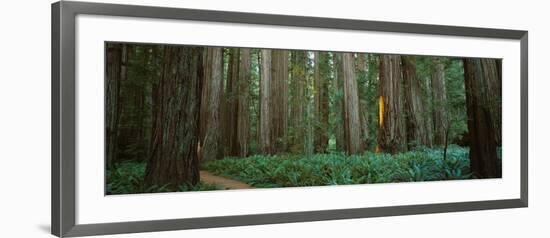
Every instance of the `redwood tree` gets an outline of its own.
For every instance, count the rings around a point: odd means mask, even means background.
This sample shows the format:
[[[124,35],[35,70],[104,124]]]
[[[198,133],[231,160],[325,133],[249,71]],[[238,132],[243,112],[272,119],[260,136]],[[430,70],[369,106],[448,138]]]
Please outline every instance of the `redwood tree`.
[[[115,44],[110,44],[107,50],[106,85],[106,148],[107,166],[111,167],[116,159],[118,145],[119,125],[121,110],[119,106],[120,91],[120,86],[122,81],[126,80],[127,76],[128,52],[128,48],[126,44]]]
[[[314,52],[314,91],[315,113],[316,122],[315,133],[315,152],[319,153],[323,153],[326,151],[328,144],[329,109],[328,79],[329,75],[328,54],[325,52]]]
[[[291,70],[293,91],[292,100],[292,108],[291,112],[293,129],[293,140],[292,147],[293,151],[303,151],[306,132],[305,117],[306,107],[307,67],[307,51],[293,51],[292,54],[292,72]]]
[[[248,119],[249,110],[248,95],[250,79],[251,60],[250,59],[250,49],[244,48],[240,50],[240,55],[239,74],[237,86],[238,94],[237,98],[238,102],[237,105],[237,109],[238,117],[237,115],[236,136],[237,155],[242,157],[247,156],[248,152],[249,123],[249,117]]]
[[[239,152],[237,134],[238,106],[238,98],[239,94],[238,83],[240,75],[239,71],[240,69],[239,63],[240,49],[229,49],[227,76],[225,91],[225,96],[223,114],[223,138],[225,147],[226,155],[234,156],[238,156]]]
[[[286,151],[286,141],[288,109],[288,50],[272,50],[271,66],[270,95],[271,137],[271,141],[273,144],[273,153],[280,153]]]
[[[204,160],[210,160],[221,159],[223,156],[223,146],[221,138],[222,123],[221,118],[221,106],[223,102],[223,57],[222,48],[216,47],[207,47],[207,53],[210,63],[208,64],[211,68],[206,71],[210,73],[208,79],[207,88],[203,88],[207,93],[208,102],[207,107],[206,118],[202,118],[206,121],[204,136],[205,134],[204,142],[201,146],[202,158]]]
[[[448,120],[447,116],[446,107],[446,99],[445,76],[445,67],[442,58],[438,57],[433,57],[432,62],[432,78],[431,76],[432,96],[433,109],[434,143],[436,145],[443,145],[445,142],[445,133],[447,129]]]
[[[334,76],[333,82],[334,112],[335,121],[334,132],[336,143],[336,149],[343,152],[345,143],[344,138],[344,130],[343,125],[344,121],[343,117],[344,113],[343,88],[343,74],[341,65],[342,57],[342,53],[332,53],[333,58]]]
[[[419,78],[417,77],[416,66],[416,56],[402,56],[404,89],[405,103],[404,102],[405,109],[407,132],[407,140],[409,144],[423,145],[431,147],[432,143],[428,131],[428,125],[425,121],[426,109],[422,100],[421,89]]]
[[[263,154],[271,154],[271,146],[270,123],[270,95],[271,65],[271,50],[267,49],[261,49],[260,78],[260,111],[259,134],[259,143],[260,149]]]
[[[483,59],[467,58],[463,60],[464,66],[467,111],[468,117],[468,125],[470,152],[469,151],[470,163],[470,168],[476,177],[489,178],[501,177],[501,170],[498,169],[497,160],[497,144],[495,138],[495,131],[497,126],[494,123],[494,105],[492,101],[495,96],[491,94],[491,84],[497,81],[500,85],[501,80],[500,75],[497,71],[497,67],[492,67],[500,63],[493,59]]]
[[[346,152],[349,154],[357,154],[362,152],[361,127],[359,109],[359,103],[357,87],[357,82],[355,76],[355,67],[353,53],[342,53],[342,65],[344,92],[344,124],[345,144]]]
[[[199,114],[201,103],[201,94],[203,78],[203,48],[197,47],[165,46],[162,68],[162,72],[155,95],[158,103],[153,128],[151,157],[146,168],[145,184],[162,186],[167,184],[175,189],[182,184],[189,184],[196,185],[199,181],[199,173],[197,147],[199,136]]]
[[[393,153],[405,151],[407,149],[404,112],[403,108],[402,91],[402,79],[401,58],[397,55],[384,55],[380,57],[379,76],[379,105],[380,115],[379,122],[380,124],[378,136],[378,145],[381,151]]]

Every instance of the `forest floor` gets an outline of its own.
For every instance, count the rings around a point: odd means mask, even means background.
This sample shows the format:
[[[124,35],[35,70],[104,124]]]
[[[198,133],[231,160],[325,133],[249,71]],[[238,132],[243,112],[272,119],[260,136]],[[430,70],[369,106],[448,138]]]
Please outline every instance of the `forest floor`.
[[[229,157],[219,160],[208,161],[200,165],[200,182],[194,185],[183,184],[175,189],[165,185],[159,185],[147,186],[143,183],[146,172],[146,163],[139,161],[126,161],[118,163],[112,169],[107,169],[106,188],[106,194],[125,194],[169,192],[205,191],[235,189],[265,188],[362,184],[429,181],[475,179],[469,169],[469,148],[449,144],[446,159],[443,159],[443,148],[419,148],[407,152],[392,154],[366,152],[362,154],[349,156],[344,153],[332,152],[324,154],[304,155],[285,154],[264,156],[260,155],[254,155],[242,158],[234,157]],[[501,147],[498,151],[498,168],[501,169]]]
[[[209,184],[215,184],[221,186],[222,186],[226,189],[248,189],[255,188],[245,183],[227,178],[219,176],[213,175],[210,173],[206,171],[201,170],[200,173],[200,178],[202,182]]]

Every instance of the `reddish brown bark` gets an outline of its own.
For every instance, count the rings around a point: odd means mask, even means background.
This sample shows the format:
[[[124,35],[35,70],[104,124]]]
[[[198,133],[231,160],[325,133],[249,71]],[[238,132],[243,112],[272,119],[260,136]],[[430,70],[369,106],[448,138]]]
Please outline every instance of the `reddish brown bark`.
[[[490,84],[494,82],[501,82],[500,74],[496,73],[496,67],[491,66],[499,63],[492,59],[481,59],[467,58],[463,60],[465,77],[466,101],[467,106],[470,153],[470,168],[476,177],[485,178],[490,178],[501,177],[502,173],[497,164],[497,144],[495,138],[495,130],[492,97]]]
[[[293,89],[291,114],[293,130],[292,141],[292,151],[301,153],[304,152],[304,146],[306,135],[305,114],[306,110],[306,106],[307,66],[307,52],[303,51],[292,51],[292,83]]]
[[[223,158],[223,147],[221,133],[222,129],[221,112],[221,106],[223,102],[223,57],[222,48],[216,47],[207,48],[209,60],[211,60],[210,69],[208,70],[210,74],[208,78],[209,80],[207,90],[206,88],[208,100],[206,117],[205,133],[204,144],[201,144],[202,156],[202,160],[214,160]]]
[[[263,154],[271,154],[272,152],[270,129],[270,98],[271,62],[271,50],[263,49],[261,52],[260,75],[260,110],[259,133],[259,141],[260,149]]]
[[[171,188],[176,189],[183,184],[195,184],[199,182],[199,173],[197,147],[199,136],[199,115],[201,103],[201,96],[203,77],[203,48],[197,47],[166,46],[164,50],[164,56],[161,75],[156,94],[158,104],[153,127],[152,146],[151,156],[146,169],[145,183],[150,186],[154,185],[163,186],[168,184]]]
[[[273,144],[273,153],[281,153],[286,151],[287,142],[287,138],[288,99],[288,51],[284,50],[272,50],[271,67],[270,96],[271,136],[271,141]]]
[[[402,80],[401,58],[397,55],[383,55],[380,60],[379,75],[379,92],[381,104],[380,107],[382,112],[379,119],[381,121],[378,136],[378,143],[379,149],[385,152],[394,153],[405,151],[407,149],[405,125],[402,94]]]
[[[361,127],[359,109],[359,104],[357,88],[357,82],[355,76],[355,67],[353,53],[342,53],[342,59],[344,94],[344,122],[345,146],[347,154],[357,154],[362,152]]]
[[[328,145],[329,112],[328,83],[329,83],[328,78],[329,74],[328,69],[328,54],[325,52],[314,52],[314,63],[315,67],[314,72],[314,91],[315,113],[316,122],[315,131],[315,153],[325,153]]]
[[[405,109],[407,132],[407,139],[409,146],[424,145],[430,147],[432,146],[431,139],[428,133],[427,124],[425,122],[427,113],[422,100],[420,82],[417,76],[416,67],[416,56],[402,56],[404,89],[405,103]]]

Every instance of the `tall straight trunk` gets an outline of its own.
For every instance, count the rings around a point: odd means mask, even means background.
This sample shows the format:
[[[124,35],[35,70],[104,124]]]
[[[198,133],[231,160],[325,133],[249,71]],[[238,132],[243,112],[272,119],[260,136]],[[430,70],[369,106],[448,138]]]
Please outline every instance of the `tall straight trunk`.
[[[150,113],[151,123],[149,143],[148,157],[150,158],[151,156],[153,145],[153,133],[154,125],[157,125],[157,118],[156,116],[159,110],[161,104],[160,100],[160,96],[158,95],[159,91],[159,83],[162,76],[163,65],[161,63],[159,59],[163,59],[164,48],[161,46],[153,46],[153,62],[154,66],[151,90],[151,109]]]
[[[342,53],[342,59],[344,94],[344,129],[346,137],[345,140],[345,146],[347,154],[357,154],[362,152],[361,127],[359,109],[359,102],[357,88],[357,81],[355,77],[355,67],[353,53]]]
[[[239,61],[240,49],[230,49],[230,53],[228,57],[227,83],[226,88],[225,94],[224,109],[224,118],[223,122],[224,126],[223,131],[224,144],[226,148],[227,155],[233,156],[237,156],[239,152],[237,141],[237,129],[238,107],[238,97],[239,93],[238,89],[239,69]]]
[[[401,60],[400,56],[394,55],[383,55],[380,60],[379,75],[379,94],[380,126],[378,136],[378,141],[379,149],[385,152],[395,153],[404,151],[407,149],[404,113],[403,107],[402,92],[402,77]]]
[[[223,102],[223,49],[218,47],[209,47],[207,49],[209,57],[211,61],[211,66],[208,87],[207,91],[208,93],[207,121],[205,129],[205,134],[204,143],[201,148],[202,156],[203,161],[210,160],[221,159],[223,156],[223,147],[221,133],[222,128],[221,123],[221,106]]]
[[[286,152],[286,146],[287,120],[288,116],[287,114],[288,104],[288,51],[284,50],[272,50],[272,56],[270,89],[271,103],[270,111],[271,119],[271,134],[272,138],[271,140],[274,145],[272,153],[277,153]]]
[[[201,147],[204,145],[206,134],[206,129],[209,117],[209,102],[211,75],[212,75],[211,71],[213,66],[212,56],[212,52],[207,48],[203,48],[203,67],[202,88],[201,97],[200,118],[201,118],[199,126],[199,143]]]
[[[306,76],[307,72],[307,51],[292,51],[292,73],[293,91],[292,114],[292,122],[294,134],[293,135],[293,151],[303,151],[306,135],[305,115],[306,93],[306,88],[307,80]]]
[[[407,130],[407,140],[410,146],[421,145],[431,147],[432,145],[428,132],[427,124],[425,123],[426,117],[426,109],[422,100],[420,82],[417,76],[416,67],[416,56],[401,56],[403,67],[404,95],[405,99],[404,101]]]
[[[271,50],[266,49],[262,49],[261,51],[260,76],[261,74],[260,83],[260,119],[259,128],[260,134],[259,139],[260,149],[263,154],[271,154],[271,147],[270,122],[270,95],[271,65]]]
[[[314,142],[315,152],[323,152],[320,144],[321,136],[322,131],[320,127],[321,103],[321,95],[320,84],[321,86],[319,59],[319,52],[315,50],[314,55],[314,74],[313,85],[314,107],[314,111],[315,121]]]
[[[329,114],[328,81],[329,71],[328,62],[328,54],[325,52],[315,52],[314,56],[315,58],[314,88],[315,108],[316,127],[315,136],[315,152],[320,153],[325,153],[328,145],[328,129],[329,123],[328,121],[329,117],[328,112]]]
[[[154,93],[157,87],[156,83],[158,79],[159,70],[157,66],[158,64],[158,46],[151,46],[151,70],[149,74],[149,85],[146,97],[146,101],[150,103],[149,105],[148,116],[147,114],[149,124],[147,127],[147,143],[146,158],[150,158],[152,139],[151,141],[152,131],[152,125],[154,125],[154,116],[156,106],[154,100]]]
[[[105,102],[106,110],[106,150],[107,166],[111,167],[116,159],[117,151],[119,116],[120,110],[119,105],[120,89],[120,85],[122,78],[122,68],[123,48],[122,44],[109,44],[107,50],[106,85],[106,104]]]
[[[484,69],[484,76],[488,81],[488,95],[492,95],[489,99],[489,107],[491,111],[492,117],[492,121],[494,128],[495,134],[494,138],[497,145],[502,145],[502,134],[501,130],[502,124],[502,94],[501,90],[502,86],[501,81],[501,64],[499,61],[491,59],[481,59],[481,63]]]
[[[358,73],[360,77],[364,79],[358,86],[359,110],[360,115],[361,133],[361,142],[363,147],[367,146],[367,142],[369,137],[368,118],[367,101],[366,94],[361,93],[367,86],[368,79],[367,70],[367,55],[358,53],[357,56],[357,63]]]
[[[204,71],[202,62],[203,48],[197,47],[165,46],[161,77],[157,88],[158,106],[155,116],[155,125],[153,125],[152,150],[151,156],[146,169],[145,183],[149,185],[157,185],[162,186],[167,184],[174,189],[183,184],[189,184],[196,185],[199,181],[199,162],[197,152],[197,146],[199,138],[199,115],[201,103],[201,95]]]
[[[149,113],[147,112],[148,108],[146,104],[147,98],[149,94],[148,90],[150,82],[150,71],[146,71],[149,72],[142,76],[144,79],[139,88],[138,95],[139,93],[138,106],[139,110],[138,117],[138,128],[139,132],[138,136],[139,140],[139,147],[142,148],[139,152],[138,157],[141,160],[145,160],[148,153],[148,148],[149,144],[147,134],[150,128],[150,122]],[[149,53],[151,48],[148,46],[142,46],[142,67],[146,70],[149,66]]]
[[[448,121],[446,109],[446,98],[445,77],[445,73],[444,68],[443,59],[439,57],[434,57],[432,60],[432,73],[431,82],[432,90],[433,112],[434,136],[434,145],[443,145],[445,140],[445,132],[447,127]]]
[[[320,66],[323,65],[322,71],[320,78],[321,83],[320,88],[320,94],[321,100],[320,98],[321,103],[320,108],[320,116],[321,120],[320,125],[322,131],[321,136],[319,142],[319,148],[318,152],[323,153],[328,149],[329,141],[329,115],[330,111],[329,106],[329,81],[330,73],[329,61],[329,57],[328,53],[324,52],[320,54]]]
[[[243,157],[248,156],[248,148],[249,126],[249,104],[248,100],[249,90],[248,86],[250,82],[250,70],[251,66],[250,55],[250,49],[244,48],[240,50],[239,78],[237,86],[238,90],[238,108],[237,112],[238,114],[236,130],[237,138],[237,155]]]
[[[333,53],[334,78],[333,83],[335,98],[334,103],[335,125],[334,131],[336,143],[336,149],[339,151],[345,151],[344,130],[343,124],[344,122],[344,117],[343,84],[343,75],[341,63],[342,59],[341,53]]]
[[[466,98],[468,121],[468,126],[470,145],[470,168],[474,175],[481,178],[493,178],[502,176],[501,170],[498,169],[497,160],[497,144],[495,138],[495,130],[492,98],[491,89],[490,85],[494,82],[501,82],[500,74],[497,71],[497,67],[492,67],[499,63],[492,59],[483,59],[467,58],[463,60],[464,65]]]

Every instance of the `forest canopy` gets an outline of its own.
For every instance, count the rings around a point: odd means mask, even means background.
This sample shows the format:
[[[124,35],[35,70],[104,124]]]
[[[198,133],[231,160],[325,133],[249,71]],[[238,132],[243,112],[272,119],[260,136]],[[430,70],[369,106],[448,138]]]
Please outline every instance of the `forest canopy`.
[[[185,46],[108,42],[106,46],[105,111],[107,194],[306,186],[493,178],[501,178],[501,59],[423,56],[296,50]]]

